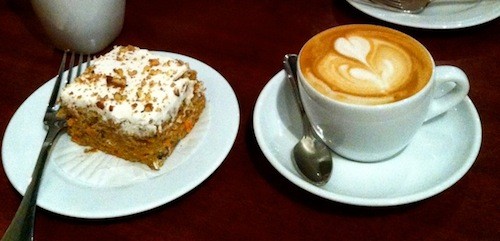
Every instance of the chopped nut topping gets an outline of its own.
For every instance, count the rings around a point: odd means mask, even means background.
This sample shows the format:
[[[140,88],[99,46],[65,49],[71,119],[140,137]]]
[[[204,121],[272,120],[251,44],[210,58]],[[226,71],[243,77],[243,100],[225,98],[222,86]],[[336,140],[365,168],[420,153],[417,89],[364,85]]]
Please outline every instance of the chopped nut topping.
[[[186,77],[192,80],[196,80],[197,76],[197,72],[193,70],[190,70],[186,71],[183,75],[183,77]]]
[[[149,59],[149,64],[152,66],[156,66],[160,65],[159,59]]]
[[[140,99],[141,97],[142,99],[143,93],[142,88],[139,87],[136,93],[136,97]]]
[[[152,97],[151,98],[151,93],[147,92],[149,93],[146,93],[144,100],[145,98],[145,101],[151,101]]]
[[[149,73],[149,75],[153,76],[161,73],[161,70],[157,69],[153,69],[155,70],[150,70]]]
[[[123,101],[125,100],[127,96],[125,95],[120,94],[122,93],[116,92],[113,97],[114,97],[115,100],[119,102]]]
[[[116,68],[112,70],[121,77],[124,77],[123,70],[124,69],[119,69]]]
[[[129,76],[133,77],[137,74],[137,70],[134,70],[130,71],[129,69],[128,74]]]
[[[98,101],[96,104],[96,106],[100,109],[104,109],[105,105],[104,107],[104,102],[102,101]]]
[[[85,71],[84,75],[78,78],[75,85],[71,86],[71,93],[65,95],[73,102],[78,103],[77,108],[89,108],[97,111],[96,115],[103,115],[106,121],[117,121],[113,124],[122,125],[122,120],[128,121],[122,126],[132,133],[152,132],[156,127],[159,132],[168,129],[168,126],[176,126],[175,120],[180,120],[178,115],[185,116],[185,112],[182,108],[183,104],[187,104],[200,93],[197,89],[196,71],[192,71],[187,63],[172,58],[155,55],[133,46],[119,46],[110,54],[102,57],[94,58],[92,66]],[[153,124],[147,126],[148,121]]]
[[[144,111],[146,112],[150,112],[153,110],[153,106],[152,103],[147,103],[144,108]]]
[[[106,83],[108,87],[125,88],[126,86],[126,78],[124,77],[120,78],[118,77],[106,76]]]

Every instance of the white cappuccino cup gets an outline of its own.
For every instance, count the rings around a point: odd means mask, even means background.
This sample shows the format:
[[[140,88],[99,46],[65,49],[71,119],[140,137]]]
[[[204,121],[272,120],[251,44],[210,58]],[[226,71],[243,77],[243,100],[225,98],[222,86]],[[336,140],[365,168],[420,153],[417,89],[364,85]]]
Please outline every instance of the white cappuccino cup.
[[[426,48],[416,40],[406,34],[386,27],[360,24],[339,26],[324,31],[311,38],[301,49],[298,59],[298,70],[299,87],[305,110],[317,134],[334,152],[349,159],[364,162],[380,161],[394,156],[407,146],[415,134],[425,122],[437,117],[462,101],[469,91],[469,82],[464,72],[457,67],[449,66],[436,66],[432,57]]]
[[[125,0],[31,0],[32,6],[42,25],[48,37],[57,48],[64,50],[69,49],[73,51],[92,54],[97,52],[107,47],[120,33],[123,25],[125,9]]]

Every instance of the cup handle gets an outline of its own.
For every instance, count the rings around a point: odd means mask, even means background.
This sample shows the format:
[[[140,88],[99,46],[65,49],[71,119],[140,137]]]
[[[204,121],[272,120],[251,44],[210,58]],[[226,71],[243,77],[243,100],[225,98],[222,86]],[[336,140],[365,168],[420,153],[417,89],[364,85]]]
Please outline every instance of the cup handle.
[[[467,77],[465,73],[460,69],[456,67],[452,66],[436,66],[435,71],[435,81],[434,96],[431,101],[430,105],[425,121],[427,121],[445,112],[459,103],[466,97],[469,90],[469,82]]]

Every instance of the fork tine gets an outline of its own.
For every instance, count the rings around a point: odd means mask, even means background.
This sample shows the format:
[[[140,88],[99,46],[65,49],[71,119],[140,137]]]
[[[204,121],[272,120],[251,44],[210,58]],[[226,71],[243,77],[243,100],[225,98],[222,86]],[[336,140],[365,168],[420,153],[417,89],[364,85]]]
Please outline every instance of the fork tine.
[[[60,87],[63,75],[63,73],[65,70],[65,66],[66,62],[67,54],[68,51],[65,51],[60,65],[57,78],[53,88],[49,102],[47,108],[47,110],[56,111],[54,108],[57,100]]]
[[[86,68],[88,68],[90,66],[91,62],[91,56],[89,53],[87,56]]]
[[[90,54],[86,54],[86,59],[84,63],[84,54],[80,54],[79,57],[77,72],[76,76],[80,76],[82,72],[82,66],[85,65],[84,69],[88,68],[90,66],[91,62],[91,56]]]
[[[79,56],[78,65],[77,72],[76,76],[82,75],[81,74],[82,66],[83,58],[83,54],[80,54]]]
[[[71,83],[70,82],[72,78],[73,69],[74,65],[75,56],[75,52],[72,51],[69,63],[67,78],[66,82],[65,84]]]
[[[64,51],[62,60],[59,69],[57,78],[52,91],[48,106],[47,107],[47,111],[54,112],[58,110],[57,100],[58,98],[59,92],[61,88],[61,84],[65,69],[66,65],[66,61],[68,54],[69,50]],[[75,62],[75,57],[76,53],[72,51],[71,52],[70,58],[69,62],[68,71],[64,85],[69,84],[73,78],[73,69]],[[83,62],[83,54],[79,54],[78,60],[78,64],[76,76],[81,75]],[[89,53],[87,56],[87,60],[85,64],[85,68],[89,68],[91,60],[91,56]]]

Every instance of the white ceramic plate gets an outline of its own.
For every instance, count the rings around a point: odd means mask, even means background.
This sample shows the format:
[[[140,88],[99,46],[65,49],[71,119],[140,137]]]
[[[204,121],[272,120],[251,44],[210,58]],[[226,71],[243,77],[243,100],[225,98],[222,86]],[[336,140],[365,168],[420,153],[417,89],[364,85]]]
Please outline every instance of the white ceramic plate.
[[[238,131],[240,114],[236,96],[229,84],[216,70],[198,60],[178,54],[162,52],[155,53],[182,60],[190,64],[191,68],[198,72],[198,78],[203,81],[206,87],[207,106],[195,128],[181,141],[160,171],[152,171],[145,165],[128,162],[101,152],[84,153],[86,149],[71,142],[66,134],[62,135],[56,144],[48,161],[41,185],[37,202],[39,206],[52,212],[68,216],[84,218],[108,218],[129,215],[149,210],[169,202],[190,191],[211,175],[223,161],[232,147]],[[12,118],[6,130],[3,141],[2,152],[3,165],[8,178],[17,191],[23,194],[27,187],[46,132],[42,123],[43,116],[54,82],[53,78],[37,90],[21,105]]]
[[[376,18],[389,22],[401,25],[419,28],[430,29],[455,29],[468,27],[478,25],[495,19],[500,16],[500,0],[436,0],[430,3],[426,9],[420,13],[416,14],[408,14],[390,11],[366,5],[349,0],[346,1],[351,5],[364,13]]]
[[[285,79],[285,73],[281,71],[271,79],[262,91],[257,101],[254,111],[254,129],[257,140],[265,156],[278,172],[293,183],[301,188],[321,197],[343,203],[364,206],[390,206],[411,203],[436,195],[449,187],[459,180],[469,170],[478,154],[481,142],[481,126],[478,114],[474,106],[468,97],[460,104],[445,114],[427,123],[421,128],[412,141],[398,156],[386,161],[374,163],[362,163],[347,160],[334,154],[332,176],[329,182],[325,186],[319,187],[304,180],[294,167],[291,158],[291,152],[293,147],[299,140],[302,130],[299,114],[290,88]]]

